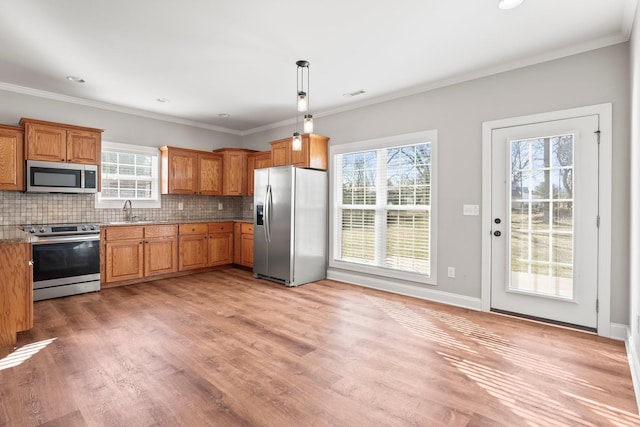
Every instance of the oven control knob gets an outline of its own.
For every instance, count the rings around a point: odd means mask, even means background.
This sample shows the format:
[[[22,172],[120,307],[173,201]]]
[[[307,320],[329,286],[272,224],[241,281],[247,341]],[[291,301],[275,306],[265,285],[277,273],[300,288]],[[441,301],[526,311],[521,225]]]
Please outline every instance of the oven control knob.
[[[28,231],[31,233],[35,233],[36,232],[35,228],[32,228]]]
[[[86,225],[82,225],[81,229],[82,231],[86,231],[87,230],[87,226]]]
[[[91,225],[90,228],[90,230],[95,230],[95,225]]]
[[[44,233],[46,230],[43,226],[39,231],[42,233]]]

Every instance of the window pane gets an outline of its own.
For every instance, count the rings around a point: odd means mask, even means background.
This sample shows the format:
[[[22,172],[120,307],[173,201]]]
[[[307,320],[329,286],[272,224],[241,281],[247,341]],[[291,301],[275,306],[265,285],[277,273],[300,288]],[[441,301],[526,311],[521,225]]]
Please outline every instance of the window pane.
[[[429,274],[429,211],[418,212],[414,211],[389,211],[387,214],[387,233],[385,266],[402,270]]]
[[[112,148],[102,152],[102,184],[101,199],[110,199],[155,200],[159,184],[157,170],[158,164],[158,155],[133,153],[115,150]]]
[[[373,263],[375,260],[375,211],[369,210],[346,209],[342,211],[342,236],[341,249],[342,259],[367,263]]]

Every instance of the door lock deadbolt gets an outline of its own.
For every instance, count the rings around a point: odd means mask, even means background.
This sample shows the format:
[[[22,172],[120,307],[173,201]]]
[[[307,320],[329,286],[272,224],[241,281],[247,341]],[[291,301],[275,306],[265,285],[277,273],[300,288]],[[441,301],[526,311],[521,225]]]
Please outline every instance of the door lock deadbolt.
[[[501,219],[499,218],[495,218],[494,221],[496,224],[500,224],[501,223]]]

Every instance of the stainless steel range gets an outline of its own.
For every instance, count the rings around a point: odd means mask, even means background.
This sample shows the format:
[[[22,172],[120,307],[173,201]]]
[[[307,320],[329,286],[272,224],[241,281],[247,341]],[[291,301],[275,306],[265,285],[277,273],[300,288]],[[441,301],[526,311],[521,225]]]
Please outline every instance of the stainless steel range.
[[[33,269],[34,301],[48,299],[100,290],[100,226],[96,224],[52,224],[47,225],[23,225],[24,230],[38,237],[37,241],[32,243],[34,264]]]

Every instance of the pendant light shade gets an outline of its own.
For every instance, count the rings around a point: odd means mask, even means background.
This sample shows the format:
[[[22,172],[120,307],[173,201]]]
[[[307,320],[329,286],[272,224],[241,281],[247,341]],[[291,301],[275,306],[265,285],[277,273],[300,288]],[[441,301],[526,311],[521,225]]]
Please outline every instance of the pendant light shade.
[[[299,132],[294,132],[292,142],[292,150],[295,151],[301,151],[302,149],[302,140],[301,136]]]
[[[304,92],[298,92],[297,105],[297,110],[300,112],[304,112],[308,110],[308,103],[307,94]]]
[[[310,114],[305,114],[303,122],[303,129],[304,133],[312,133],[313,131],[313,116]]]

